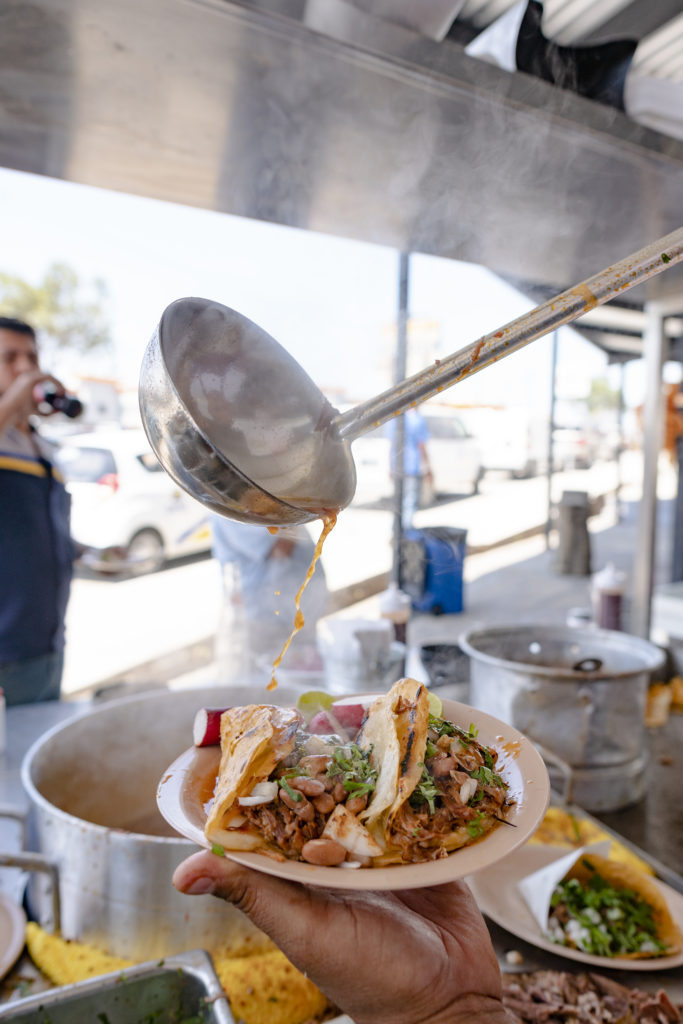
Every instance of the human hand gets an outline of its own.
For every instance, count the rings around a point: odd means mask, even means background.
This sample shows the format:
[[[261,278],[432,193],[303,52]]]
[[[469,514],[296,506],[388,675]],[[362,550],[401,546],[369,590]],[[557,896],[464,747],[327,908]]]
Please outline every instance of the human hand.
[[[17,375],[3,394],[3,404],[7,410],[13,413],[22,413],[26,415],[39,412],[38,406],[41,400],[41,384],[50,381],[53,390],[59,393],[64,393],[64,389],[60,382],[50,374],[38,368],[23,371]]]
[[[177,890],[189,894],[213,893],[238,907],[283,950],[292,963],[308,975],[335,1005],[350,1015],[357,1024],[510,1024],[502,1003],[500,973],[485,923],[466,885],[460,881],[430,888],[389,892],[353,892],[304,886],[248,869],[206,851],[192,855],[178,866],[172,879]]]

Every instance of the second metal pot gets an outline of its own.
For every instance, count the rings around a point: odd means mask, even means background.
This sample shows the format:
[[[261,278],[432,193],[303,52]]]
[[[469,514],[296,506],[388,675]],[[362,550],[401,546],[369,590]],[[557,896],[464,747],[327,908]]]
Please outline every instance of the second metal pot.
[[[617,631],[526,625],[497,627],[470,632],[459,640],[461,648],[470,658],[470,704],[509,722],[569,766],[575,778],[573,799],[588,810],[606,810],[632,803],[641,798],[646,765],[645,706],[650,675],[664,664],[664,652],[647,641]]]

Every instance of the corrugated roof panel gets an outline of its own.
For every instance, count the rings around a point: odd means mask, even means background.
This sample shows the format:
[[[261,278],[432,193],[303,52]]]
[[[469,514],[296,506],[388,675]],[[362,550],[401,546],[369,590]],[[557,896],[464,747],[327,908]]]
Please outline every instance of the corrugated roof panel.
[[[582,45],[582,41],[599,32],[602,26],[607,25],[619,14],[628,11],[633,26],[634,0],[602,0],[598,3],[593,0],[545,0],[543,7],[542,29],[545,36],[561,46]],[[647,26],[643,25],[640,32],[630,37],[641,39],[632,63],[632,74],[679,81],[683,80],[683,12],[666,21],[656,29],[641,38]],[[519,0],[466,0],[456,19],[482,31],[513,7]],[[613,38],[624,38],[623,33],[614,32]]]
[[[641,41],[634,55],[631,71],[636,74],[679,80],[683,79],[683,69],[681,65],[683,58],[683,13],[664,25]]]
[[[599,4],[592,0],[547,0],[543,5],[542,29],[545,35],[560,45],[574,45],[597,29],[630,4],[632,0],[602,0]]]

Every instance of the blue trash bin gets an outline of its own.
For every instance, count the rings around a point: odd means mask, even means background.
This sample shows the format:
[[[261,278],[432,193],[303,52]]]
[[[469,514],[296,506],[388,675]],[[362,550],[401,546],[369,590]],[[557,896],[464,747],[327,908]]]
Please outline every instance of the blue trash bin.
[[[464,607],[463,586],[463,575],[467,530],[449,527],[434,527],[419,529],[408,529],[403,535],[400,552],[400,587],[411,596],[413,610],[437,614],[449,614],[462,612]]]

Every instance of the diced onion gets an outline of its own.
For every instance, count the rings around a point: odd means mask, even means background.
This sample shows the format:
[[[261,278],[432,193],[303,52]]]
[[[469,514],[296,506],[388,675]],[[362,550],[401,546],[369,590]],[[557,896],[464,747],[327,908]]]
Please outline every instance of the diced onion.
[[[357,861],[344,861],[336,866],[349,869],[358,869],[362,867],[361,862]]]
[[[467,804],[468,802],[474,795],[477,789],[477,781],[472,778],[467,778],[462,784],[459,791],[460,798],[464,804]]]
[[[226,822],[226,828],[231,829],[235,829],[241,827],[247,820],[245,816],[241,814],[237,813]]]
[[[277,796],[278,784],[274,781],[264,781],[254,785],[250,794],[246,796],[239,797],[237,802],[241,806],[255,806],[271,802]]]

